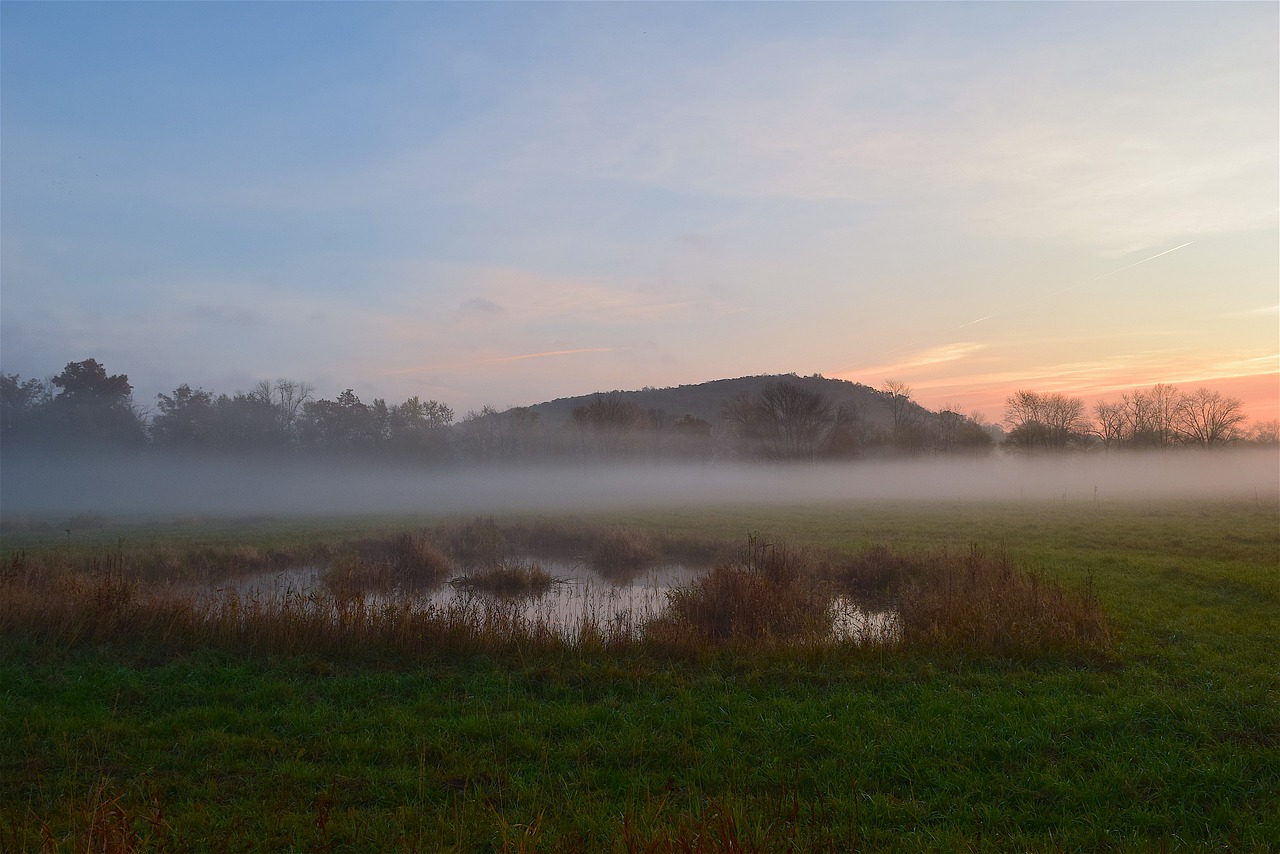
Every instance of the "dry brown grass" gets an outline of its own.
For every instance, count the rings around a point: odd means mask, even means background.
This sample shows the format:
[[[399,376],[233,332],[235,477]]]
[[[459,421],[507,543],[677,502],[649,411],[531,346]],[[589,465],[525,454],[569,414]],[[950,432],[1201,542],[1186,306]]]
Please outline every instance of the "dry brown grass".
[[[780,547],[758,547],[753,541],[744,561],[717,565],[708,574],[669,593],[666,612],[647,626],[647,637],[663,646],[724,642],[772,644],[821,641],[831,636],[833,604],[830,587],[809,570],[809,562],[805,555]]]
[[[126,792],[105,777],[93,784],[85,797],[69,805],[70,831],[68,836],[59,837],[42,821],[40,825],[43,851],[68,851],[89,854],[133,854],[137,852],[160,852],[184,850],[185,846],[178,845],[175,832],[165,817],[165,806],[157,794],[145,780],[140,792]]]
[[[587,613],[571,630],[526,617],[517,606],[481,598],[446,606],[429,605],[417,594],[448,577],[454,566],[428,537],[407,534],[337,546],[321,589],[246,595],[232,584],[211,593],[208,585],[154,581],[154,564],[119,549],[74,557],[55,552],[34,557],[15,553],[0,568],[0,636],[66,645],[120,642],[157,654],[209,645],[274,654],[309,653],[347,655],[397,650],[408,655],[539,647],[594,649],[644,646],[682,653],[719,647],[829,646],[841,642],[832,636],[835,595],[895,611],[897,632],[886,643],[901,650],[1015,657],[1092,655],[1109,649],[1108,625],[1091,587],[1076,592],[1015,564],[1004,551],[903,555],[881,547],[853,556],[820,558],[752,538],[744,552],[669,595],[665,612],[643,625],[625,616],[606,621]],[[553,583],[541,566],[497,563],[469,573],[465,585],[501,593],[536,593]],[[603,534],[598,550],[607,564],[624,567],[654,560],[654,542],[622,528]],[[223,558],[245,568],[274,564],[280,556],[225,552]],[[482,526],[463,537],[463,542],[507,542],[501,530]],[[207,551],[164,558],[188,568],[214,558]]]
[[[989,552],[975,545],[964,555],[939,554],[909,566],[897,585],[896,601],[901,628],[901,644],[911,648],[985,655],[1032,656],[1046,653],[1071,654],[1106,651],[1110,644],[1110,632],[1091,583],[1082,591],[1070,591],[1035,572],[1016,566],[1004,550]]]
[[[540,595],[549,590],[555,579],[538,563],[526,563],[524,564],[505,564],[482,569],[456,579],[451,583],[464,589],[481,591],[501,596],[529,596]]]
[[[324,584],[336,594],[346,597],[359,593],[422,592],[438,586],[454,571],[454,565],[433,542],[423,537],[406,533],[388,538],[359,540],[350,547],[337,553],[321,577]]]

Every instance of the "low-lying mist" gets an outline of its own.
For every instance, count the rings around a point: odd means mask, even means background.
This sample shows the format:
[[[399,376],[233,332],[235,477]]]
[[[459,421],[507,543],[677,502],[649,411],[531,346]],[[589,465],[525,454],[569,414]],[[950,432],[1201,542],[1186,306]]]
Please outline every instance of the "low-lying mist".
[[[1044,458],[996,457],[966,460],[871,461],[784,465],[707,463],[663,463],[425,469],[380,467],[372,464],[312,464],[234,460],[170,461],[154,457],[80,457],[67,459],[5,456],[0,474],[0,516],[7,521],[82,513],[119,516],[361,515],[391,513],[433,514],[511,511],[561,511],[688,504],[903,500],[1017,501],[1166,498],[1275,498],[1280,491],[1280,450],[1242,449],[1210,452],[1123,453]]]

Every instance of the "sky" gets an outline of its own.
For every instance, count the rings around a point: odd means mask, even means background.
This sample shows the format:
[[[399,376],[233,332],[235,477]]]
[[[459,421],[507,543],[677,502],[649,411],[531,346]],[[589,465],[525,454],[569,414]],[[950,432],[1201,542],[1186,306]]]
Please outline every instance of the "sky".
[[[462,414],[600,391],[669,386],[753,374],[822,374],[877,386],[902,380],[919,403],[1002,419],[1004,398],[1019,388],[1106,400],[1160,382],[1236,395],[1253,421],[1280,418],[1280,4],[1270,3],[27,3],[0,3],[0,371],[43,378],[87,357],[128,376],[143,407],[182,384],[228,393],[280,377],[311,383],[318,395],[438,399]]]

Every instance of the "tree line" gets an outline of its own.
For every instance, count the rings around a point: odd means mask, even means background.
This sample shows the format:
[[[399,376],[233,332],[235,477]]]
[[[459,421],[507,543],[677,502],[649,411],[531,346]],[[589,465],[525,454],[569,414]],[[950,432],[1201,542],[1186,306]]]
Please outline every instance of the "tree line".
[[[1152,449],[1164,450],[1177,446],[1211,449],[1238,443],[1277,444],[1280,425],[1274,421],[1262,422],[1247,430],[1241,400],[1204,387],[1185,392],[1170,384],[1155,384],[1149,389],[1123,393],[1119,400],[1098,400],[1090,410],[1081,398],[1060,394],[1020,390],[1006,399],[1004,446],[1021,453],[1058,453],[1074,450]]]
[[[176,454],[287,455],[429,463],[589,458],[624,458],[819,460],[895,455],[987,453],[1001,441],[1010,449],[1033,453],[1092,448],[1163,447],[1181,443],[1212,447],[1243,439],[1239,401],[1202,389],[1184,395],[1165,385],[1127,395],[1115,404],[1097,404],[1092,421],[1080,399],[1021,391],[1009,398],[1006,416],[1007,435],[975,414],[927,411],[912,400],[909,386],[891,380],[864,405],[836,403],[821,393],[783,379],[724,403],[717,424],[687,413],[679,416],[624,400],[617,394],[601,394],[574,408],[565,424],[546,424],[533,407],[483,408],[457,419],[448,404],[415,396],[395,405],[378,398],[366,404],[349,388],[333,399],[318,398],[311,384],[284,379],[260,382],[245,392],[217,394],[183,384],[146,410],[135,403],[127,374],[110,375],[95,358],[67,364],[62,372],[44,381],[0,374],[0,438],[3,449],[45,451],[131,449]]]

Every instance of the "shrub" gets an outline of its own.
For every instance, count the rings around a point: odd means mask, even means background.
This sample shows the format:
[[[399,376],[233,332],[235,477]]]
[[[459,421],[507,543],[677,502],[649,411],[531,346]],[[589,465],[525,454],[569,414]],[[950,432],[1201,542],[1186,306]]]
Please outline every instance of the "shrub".
[[[453,583],[466,590],[477,590],[503,596],[518,596],[541,595],[549,590],[554,579],[537,563],[505,565],[489,567],[456,579]]]
[[[921,561],[906,572],[895,598],[900,617],[902,645],[926,649],[1021,657],[1046,653],[1071,654],[1104,651],[1109,645],[1109,631],[1091,584],[1082,592],[1071,592],[1035,573],[1015,566],[1004,549],[989,553],[975,545],[962,557],[943,554]]]
[[[884,545],[876,545],[856,555],[835,557],[826,573],[837,587],[864,604],[887,604],[893,594],[920,563],[919,559],[896,553]]]
[[[434,544],[424,538],[405,533],[392,538],[360,540],[350,550],[336,555],[322,577],[323,582],[336,593],[345,594],[375,590],[380,592],[421,590],[441,583],[453,572],[453,565]]]
[[[662,644],[696,641],[774,642],[817,641],[830,637],[833,613],[831,590],[817,579],[805,557],[781,548],[768,547],[750,555],[748,562],[717,565],[709,574],[669,592],[666,613],[646,626],[646,636]]]

